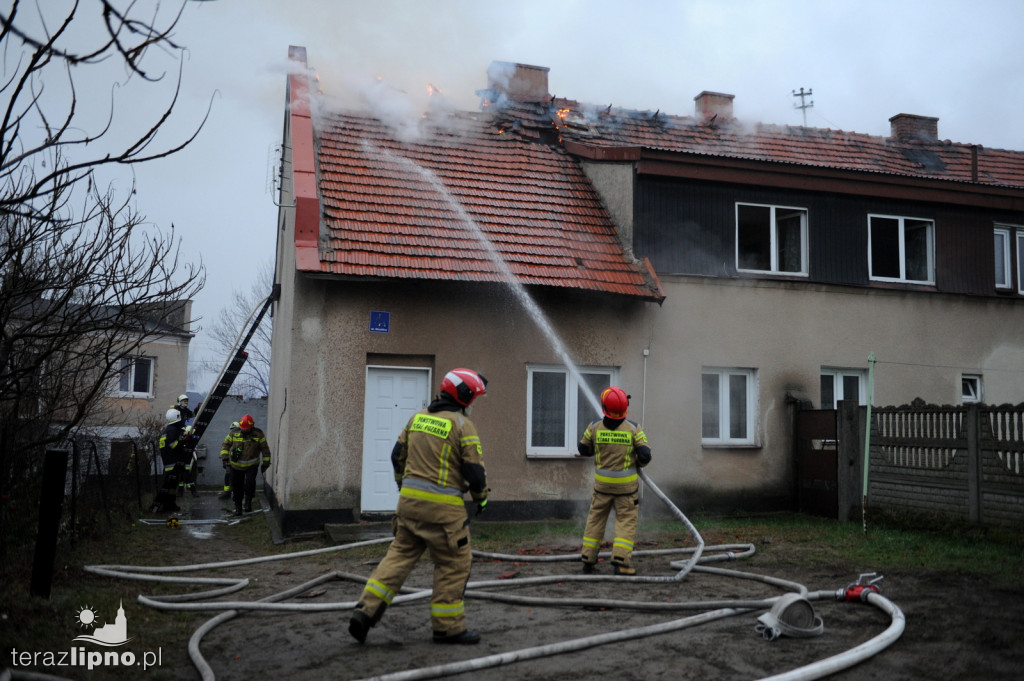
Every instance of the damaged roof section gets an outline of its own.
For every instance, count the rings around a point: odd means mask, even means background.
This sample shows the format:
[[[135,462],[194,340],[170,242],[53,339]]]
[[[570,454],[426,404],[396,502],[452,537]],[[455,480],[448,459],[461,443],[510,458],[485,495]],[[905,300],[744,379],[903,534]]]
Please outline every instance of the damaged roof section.
[[[661,300],[664,296],[648,268],[627,258],[607,211],[575,160],[559,147],[533,144],[495,129],[488,115],[447,116],[443,126],[422,125],[419,138],[413,142],[397,140],[387,125],[367,116],[342,113],[326,116],[318,133],[319,187],[325,231],[321,236],[320,251],[323,270],[335,274],[390,278],[505,282],[512,275],[524,284],[574,288]]]

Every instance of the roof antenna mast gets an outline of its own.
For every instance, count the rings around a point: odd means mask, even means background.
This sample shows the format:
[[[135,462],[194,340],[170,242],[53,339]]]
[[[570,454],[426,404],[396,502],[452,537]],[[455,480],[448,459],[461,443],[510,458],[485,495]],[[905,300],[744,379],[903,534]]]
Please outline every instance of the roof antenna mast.
[[[813,93],[813,89],[808,89],[806,93],[802,87],[801,87],[799,92],[793,89],[792,96],[800,98],[800,105],[794,104],[794,108],[802,110],[803,118],[803,126],[807,127],[806,110],[815,106],[812,99],[809,104],[805,102],[805,97],[810,97]]]

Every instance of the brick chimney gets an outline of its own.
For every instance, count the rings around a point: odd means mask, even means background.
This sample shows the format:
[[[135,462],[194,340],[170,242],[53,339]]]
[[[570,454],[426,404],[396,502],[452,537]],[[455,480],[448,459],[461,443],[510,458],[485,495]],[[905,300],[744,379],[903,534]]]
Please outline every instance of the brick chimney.
[[[926,140],[938,140],[938,118],[907,114],[897,114],[889,119],[891,126],[891,136],[899,141],[919,139]]]
[[[509,62],[493,61],[487,70],[488,80],[488,88],[493,92],[506,95],[510,99],[522,102],[542,102],[550,98],[548,91],[548,76],[549,68]]]
[[[717,115],[719,118],[728,119],[733,118],[733,103],[734,95],[707,91],[703,91],[694,98],[695,102],[695,115],[698,119],[705,120],[709,119]]]

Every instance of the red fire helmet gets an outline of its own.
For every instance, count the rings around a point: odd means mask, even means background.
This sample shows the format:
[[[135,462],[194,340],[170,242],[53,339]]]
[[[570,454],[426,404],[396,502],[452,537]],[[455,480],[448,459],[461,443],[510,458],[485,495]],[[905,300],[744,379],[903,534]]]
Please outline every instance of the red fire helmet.
[[[250,415],[246,414],[239,420],[238,424],[241,429],[247,431],[254,427],[254,418]]]
[[[457,403],[463,406],[469,406],[477,397],[486,394],[487,379],[477,372],[469,369],[461,368],[456,368],[446,374],[440,385],[440,392],[450,395]]]
[[[630,396],[625,393],[620,387],[612,386],[604,390],[601,395],[601,404],[604,415],[613,419],[624,419],[627,414]]]

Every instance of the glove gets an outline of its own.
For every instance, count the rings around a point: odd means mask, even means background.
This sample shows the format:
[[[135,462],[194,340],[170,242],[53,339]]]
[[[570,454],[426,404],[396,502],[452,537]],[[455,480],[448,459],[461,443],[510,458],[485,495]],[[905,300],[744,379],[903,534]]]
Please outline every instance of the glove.
[[[471,495],[474,501],[477,505],[476,515],[479,516],[486,509],[488,496],[490,489],[489,487],[479,492],[471,492]]]
[[[268,468],[270,467],[270,463],[266,462],[261,465],[261,472],[265,473]]]
[[[223,469],[227,470],[230,468],[230,464],[228,460],[226,459],[222,459],[222,465]]]

